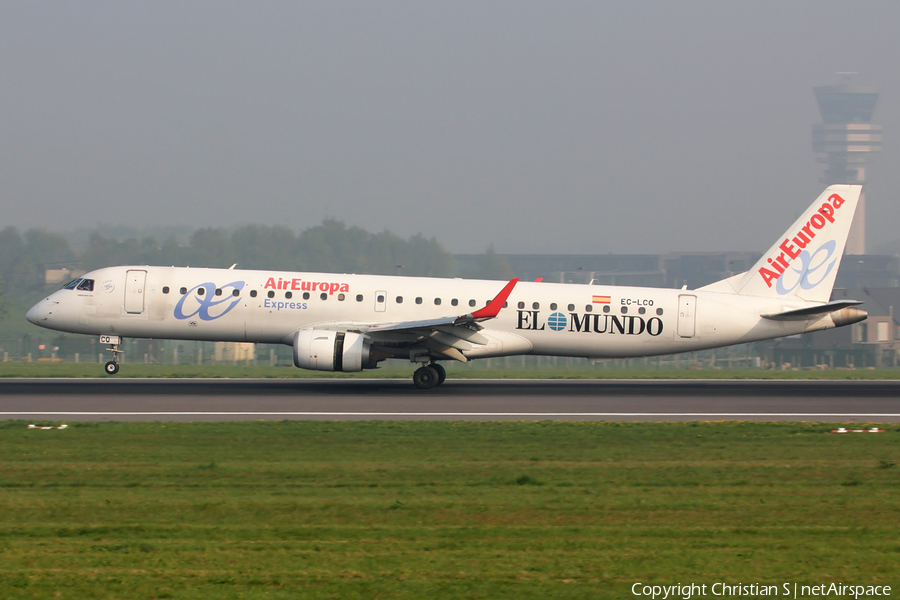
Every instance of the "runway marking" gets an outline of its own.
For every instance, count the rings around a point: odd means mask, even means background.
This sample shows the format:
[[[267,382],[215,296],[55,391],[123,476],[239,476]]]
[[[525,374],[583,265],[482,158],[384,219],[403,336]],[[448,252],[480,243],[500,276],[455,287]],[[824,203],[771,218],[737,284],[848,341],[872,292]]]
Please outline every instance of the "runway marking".
[[[443,417],[532,417],[536,416],[557,417],[631,417],[639,416],[654,417],[747,417],[768,416],[791,417],[841,417],[864,418],[899,418],[900,414],[882,413],[855,414],[851,413],[777,413],[773,412],[745,413],[652,413],[631,412],[601,413],[592,412],[588,413],[532,412],[503,413],[499,412],[454,412],[450,413],[432,412],[326,412],[320,411],[286,412],[234,411],[165,411],[104,412],[84,411],[12,411],[0,412],[0,416],[225,416],[393,416],[397,417],[412,416]]]
[[[608,383],[623,384],[647,384],[663,386],[684,383],[746,384],[755,383],[782,385],[834,384],[852,386],[863,384],[881,384],[900,385],[900,379],[801,379],[742,378],[738,379],[671,378],[632,378],[603,378],[565,379],[521,378],[485,379],[479,378],[453,378],[446,381],[452,384],[493,384],[502,385],[510,383],[534,383],[560,385],[579,385]],[[95,377],[4,377],[0,383],[7,381],[43,383],[148,383],[189,383],[230,385],[236,383],[275,383],[287,385],[302,383],[352,384],[356,383],[395,383],[408,384],[410,380],[406,378],[385,377],[381,378],[334,377],[330,378],[306,377],[249,377],[219,378],[197,377],[117,377],[97,376]]]

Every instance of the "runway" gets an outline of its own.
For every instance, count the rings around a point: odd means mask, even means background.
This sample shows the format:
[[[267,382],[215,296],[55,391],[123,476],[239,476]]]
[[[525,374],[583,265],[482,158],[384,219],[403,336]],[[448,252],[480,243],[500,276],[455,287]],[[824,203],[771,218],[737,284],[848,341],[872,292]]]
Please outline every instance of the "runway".
[[[0,379],[0,419],[28,419],[58,421],[216,421],[304,419],[327,420],[562,420],[663,421],[722,420],[859,422],[900,423],[900,381],[670,380],[449,380],[441,387],[423,392],[406,379],[78,379]]]

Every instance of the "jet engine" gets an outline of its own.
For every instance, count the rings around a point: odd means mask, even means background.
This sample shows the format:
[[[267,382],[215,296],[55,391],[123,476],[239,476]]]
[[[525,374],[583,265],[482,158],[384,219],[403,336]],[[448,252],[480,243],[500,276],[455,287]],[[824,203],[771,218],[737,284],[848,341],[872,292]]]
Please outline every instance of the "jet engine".
[[[358,333],[323,330],[300,330],[294,333],[293,344],[293,361],[295,366],[304,369],[324,371],[357,372],[367,368],[375,368],[377,363],[369,343],[364,336]]]

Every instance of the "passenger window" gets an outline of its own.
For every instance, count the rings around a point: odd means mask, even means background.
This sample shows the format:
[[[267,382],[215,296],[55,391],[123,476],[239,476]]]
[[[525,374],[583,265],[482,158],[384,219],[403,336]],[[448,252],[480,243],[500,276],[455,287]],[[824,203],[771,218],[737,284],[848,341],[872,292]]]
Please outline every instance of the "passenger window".
[[[83,291],[93,291],[94,280],[90,279],[84,279],[78,284],[77,289]]]
[[[378,295],[377,298],[377,302],[380,303],[384,303],[385,301],[385,296],[383,295]],[[397,297],[399,298],[399,301],[402,301],[402,298]]]
[[[575,308],[575,305],[573,304],[569,304],[567,308],[568,308],[568,311],[573,312],[574,312]]]
[[[310,293],[308,292],[304,292],[303,294],[303,298],[304,300],[308,300],[310,297]]]
[[[338,298],[339,301],[344,301],[345,299],[345,294],[343,293],[339,293]]]
[[[663,309],[661,308],[657,308],[656,313],[658,315],[663,315]]]
[[[185,295],[187,292],[187,288],[185,287],[181,287],[180,290],[180,294]]]
[[[459,302],[458,299],[455,298],[451,300],[451,305],[453,306],[457,306]]]
[[[517,305],[518,309],[523,309],[525,308],[525,304],[523,301],[519,301]]]
[[[403,297],[401,296],[397,296],[396,299],[396,303],[398,304],[402,304],[403,302]],[[379,296],[379,302],[383,302],[384,301],[382,296]]]
[[[255,298],[257,295],[257,291],[255,290],[251,290],[250,293],[250,297],[251,297]]]
[[[639,314],[644,314],[646,313],[646,309],[644,307],[640,307],[638,310]]]
[[[441,299],[439,298],[435,298],[434,300],[434,304],[436,305],[440,305],[441,303]]]
[[[234,289],[232,293],[232,296],[237,297],[240,295],[240,290],[236,289]]]
[[[470,299],[470,300],[468,303],[470,307],[474,307],[476,306],[476,302],[474,299]]]
[[[361,294],[356,296],[356,301],[358,302],[362,302],[364,298],[363,299],[363,294],[362,296]]]
[[[292,292],[288,291],[286,291],[285,294],[285,298],[287,299],[291,299],[292,297]]]
[[[80,283],[81,279],[75,279],[65,285],[62,289],[75,289],[78,284]]]
[[[628,308],[624,306],[622,306],[621,309],[621,313],[623,314],[627,314],[628,310]]]
[[[508,303],[506,300],[503,305],[503,308],[507,308],[508,307]]]
[[[591,312],[592,310],[592,305],[586,305],[585,308],[585,312]]]
[[[538,302],[534,302],[532,306],[534,307],[532,308],[536,310],[540,308],[540,304]]]
[[[603,305],[603,312],[605,313],[609,313],[611,309],[609,305],[605,305],[604,307]]]
[[[164,286],[162,289],[162,293],[164,294],[168,294],[170,290],[171,289],[167,286]]]
[[[421,297],[417,297],[415,300],[415,303],[418,304],[422,304],[422,299]]]
[[[557,310],[557,304],[555,303],[551,303],[550,306],[550,310]]]
[[[201,296],[203,296],[205,293],[205,287],[199,287],[197,290],[197,294]]]
[[[320,295],[320,299],[323,300],[323,301],[328,299],[328,293],[321,293]]]
[[[275,291],[270,290],[269,292],[268,290],[267,297],[270,298],[274,298],[275,293],[273,292]]]
[[[221,296],[223,292],[222,289],[218,288],[215,291],[215,295],[217,296]]]

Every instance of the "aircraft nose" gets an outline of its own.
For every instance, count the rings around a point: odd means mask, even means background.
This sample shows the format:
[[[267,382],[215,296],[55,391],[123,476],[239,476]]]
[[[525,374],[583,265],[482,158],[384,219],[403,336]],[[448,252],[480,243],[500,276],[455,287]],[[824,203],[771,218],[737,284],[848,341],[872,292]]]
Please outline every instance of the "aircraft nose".
[[[26,315],[26,319],[33,324],[37,324],[38,320],[38,310],[39,304],[37,304],[27,311]]]
[[[49,315],[49,311],[47,309],[47,300],[42,300],[29,309],[26,314],[26,319],[30,322],[36,325],[41,325],[41,321],[46,321]]]

